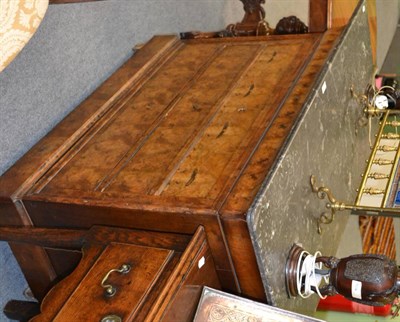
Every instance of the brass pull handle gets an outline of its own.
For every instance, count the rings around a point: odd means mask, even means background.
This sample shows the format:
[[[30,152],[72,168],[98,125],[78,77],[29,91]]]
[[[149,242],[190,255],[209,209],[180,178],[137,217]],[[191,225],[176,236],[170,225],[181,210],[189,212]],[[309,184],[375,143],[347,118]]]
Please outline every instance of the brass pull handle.
[[[104,317],[103,317],[101,321],[99,322],[122,322],[122,321],[121,317],[120,317],[116,315],[109,315]]]
[[[323,199],[327,198],[330,202],[326,204],[326,209],[330,209],[330,213],[325,212],[321,214],[319,219],[317,223],[318,227],[318,233],[322,235],[322,224],[329,224],[333,222],[335,215],[337,211],[342,211],[349,208],[345,203],[336,200],[332,193],[330,189],[324,186],[318,186],[316,183],[316,179],[314,175],[311,175],[310,181],[312,192],[316,193],[319,199]]]
[[[123,274],[124,274],[128,273],[131,269],[131,266],[128,264],[123,264],[120,268],[112,269],[105,275],[101,282],[101,287],[104,288],[105,294],[108,297],[113,297],[116,293],[116,289],[114,286],[110,284],[106,284],[106,282],[109,277],[111,273],[116,272]]]

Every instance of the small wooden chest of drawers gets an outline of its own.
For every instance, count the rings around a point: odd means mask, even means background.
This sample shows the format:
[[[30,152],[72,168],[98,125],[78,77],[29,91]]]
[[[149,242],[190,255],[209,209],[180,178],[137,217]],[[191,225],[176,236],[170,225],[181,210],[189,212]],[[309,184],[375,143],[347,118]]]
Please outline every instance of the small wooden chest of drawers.
[[[23,241],[44,246],[56,247],[64,245],[56,240],[66,239],[65,246],[74,246],[83,240],[82,259],[74,272],[59,283],[47,294],[41,305],[41,313],[30,321],[101,321],[105,322],[132,321],[192,321],[201,295],[203,284],[220,289],[220,284],[216,273],[213,259],[208,245],[203,227],[199,227],[193,236],[142,231],[95,226],[87,232],[73,230],[33,229],[23,237],[24,231],[0,230],[3,236],[9,236],[8,241]],[[75,237],[68,241],[69,234]]]

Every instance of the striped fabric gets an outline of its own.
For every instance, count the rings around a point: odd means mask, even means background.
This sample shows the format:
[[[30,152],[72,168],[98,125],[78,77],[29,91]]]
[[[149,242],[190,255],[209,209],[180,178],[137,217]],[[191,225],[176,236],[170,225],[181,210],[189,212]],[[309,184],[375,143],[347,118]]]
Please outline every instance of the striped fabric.
[[[376,254],[380,254],[385,255],[392,260],[396,260],[395,234],[394,230],[393,219],[389,217],[379,217],[359,216],[359,223],[362,239],[363,253]]]

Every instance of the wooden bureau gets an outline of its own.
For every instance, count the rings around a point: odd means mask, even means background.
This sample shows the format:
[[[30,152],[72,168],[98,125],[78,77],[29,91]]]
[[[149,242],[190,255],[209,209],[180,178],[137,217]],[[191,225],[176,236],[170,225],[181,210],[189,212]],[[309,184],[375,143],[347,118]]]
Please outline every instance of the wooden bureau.
[[[199,225],[204,227],[214,260],[217,273],[223,289],[263,301],[265,295],[246,221],[247,212],[291,131],[331,52],[343,29],[330,29],[325,31],[298,35],[181,40],[175,36],[156,36],[134,54],[129,60],[0,178],[0,225],[76,228],[88,229],[94,225],[102,225],[183,234],[194,234]],[[41,299],[57,279],[70,273],[80,259],[76,254],[29,245],[11,244],[12,249],[36,297]]]

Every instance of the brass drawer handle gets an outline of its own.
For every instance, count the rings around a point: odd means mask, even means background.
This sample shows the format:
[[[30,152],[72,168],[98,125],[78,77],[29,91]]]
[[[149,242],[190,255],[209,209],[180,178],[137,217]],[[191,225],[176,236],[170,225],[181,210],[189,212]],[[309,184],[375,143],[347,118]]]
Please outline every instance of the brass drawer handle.
[[[131,269],[131,266],[128,264],[124,264],[119,268],[115,269],[111,269],[105,276],[102,280],[101,283],[101,287],[103,287],[105,292],[105,295],[108,297],[113,297],[116,293],[116,289],[114,286],[110,284],[106,284],[106,282],[109,277],[111,273],[116,272],[123,274],[124,274],[128,273]]]
[[[121,317],[120,317],[116,315],[107,315],[109,316],[105,316],[100,322],[122,322],[122,321]]]

